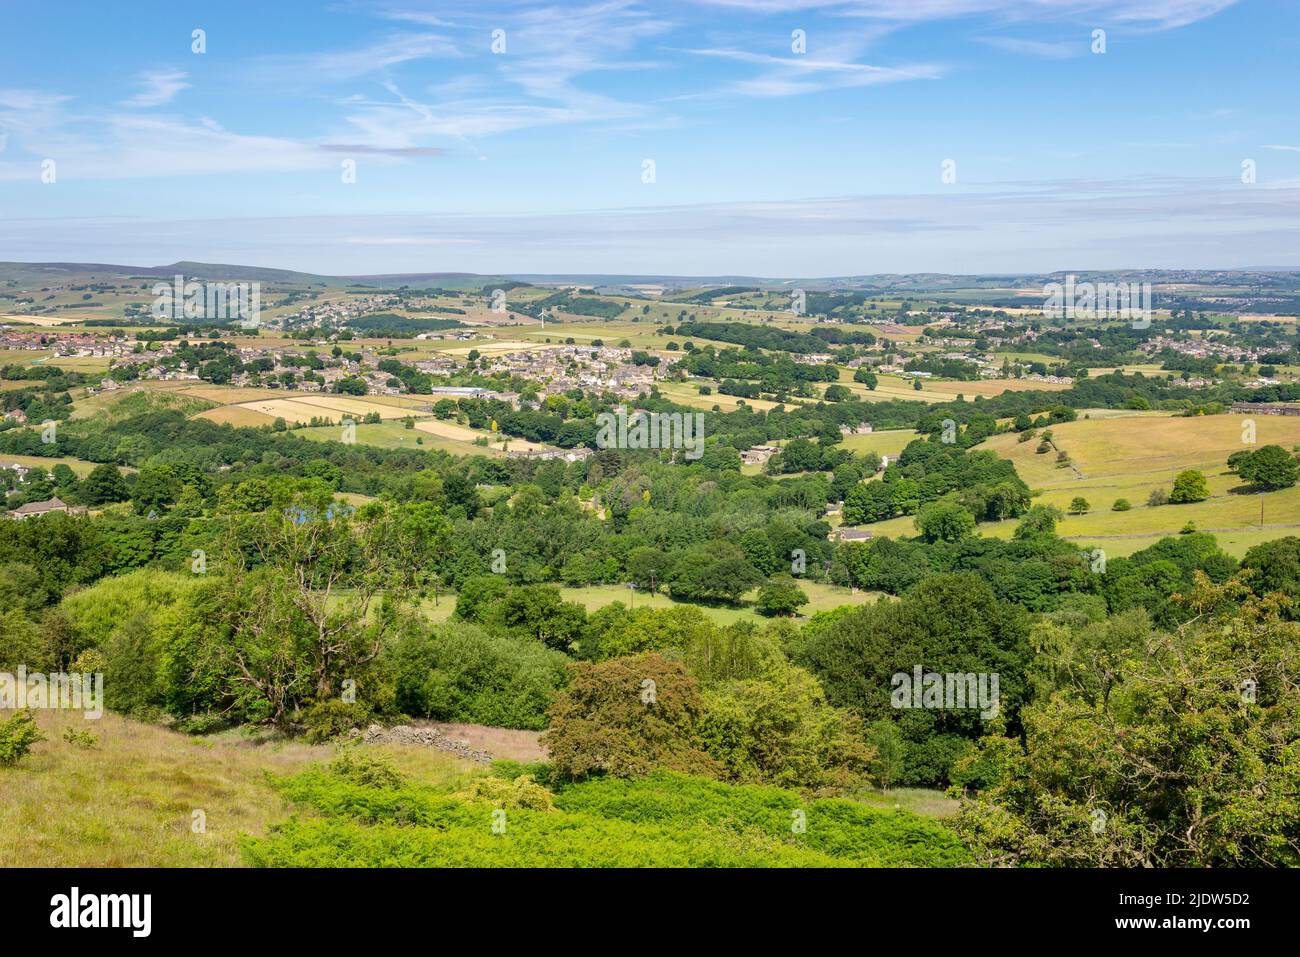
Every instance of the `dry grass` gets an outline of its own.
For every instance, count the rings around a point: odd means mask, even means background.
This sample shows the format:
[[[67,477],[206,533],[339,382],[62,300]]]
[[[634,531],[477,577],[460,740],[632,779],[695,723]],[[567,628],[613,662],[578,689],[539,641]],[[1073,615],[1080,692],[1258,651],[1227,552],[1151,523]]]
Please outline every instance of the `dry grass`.
[[[233,731],[202,739],[110,714],[91,722],[74,713],[43,711],[36,716],[45,738],[17,766],[0,769],[0,864],[17,866],[120,867],[240,866],[239,839],[243,834],[260,834],[295,811],[271,785],[271,777],[295,773],[311,763],[333,759],[335,747],[284,740],[273,734]],[[429,747],[384,745],[369,747],[404,772],[426,780],[459,784],[484,772],[481,766]],[[537,734],[465,725],[440,725],[444,730],[502,758],[538,760]],[[90,731],[99,741],[87,750],[62,739],[64,728]],[[195,810],[204,812],[206,829],[202,834],[192,830]]]
[[[41,711],[36,714],[45,738],[16,766],[0,770],[0,863],[29,866],[231,866],[239,864],[238,841],[241,833],[262,833],[267,825],[285,816],[289,808],[267,782],[266,772],[289,773],[330,755],[330,748],[294,743],[255,743],[240,739],[205,740],[109,714],[93,722],[71,712]],[[95,749],[84,749],[62,739],[63,730],[68,727],[88,730],[99,739]],[[206,833],[192,833],[195,810],[206,816]]]
[[[458,723],[426,722],[420,721],[412,724],[440,729],[451,738],[466,742],[471,748],[487,751],[495,758],[528,763],[546,760],[547,753],[538,742],[542,732],[488,727],[479,725]]]
[[[473,444],[476,439],[487,438],[495,447],[499,447],[504,441],[508,442],[508,448],[517,451],[543,451],[547,446],[516,437],[479,431],[451,422],[435,419],[429,419],[415,422],[415,429],[437,437]]]
[[[228,424],[234,427],[257,427],[273,425],[275,420],[272,416],[241,406],[225,406],[205,411],[194,417],[205,419],[219,424]]]

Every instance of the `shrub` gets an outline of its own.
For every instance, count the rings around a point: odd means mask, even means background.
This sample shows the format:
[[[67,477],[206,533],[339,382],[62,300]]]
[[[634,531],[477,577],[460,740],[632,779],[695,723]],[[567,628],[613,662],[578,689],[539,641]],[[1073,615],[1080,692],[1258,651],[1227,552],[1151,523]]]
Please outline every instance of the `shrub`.
[[[662,771],[634,780],[604,777],[568,785],[553,796],[554,810],[513,809],[505,836],[490,834],[482,801],[441,793],[437,789],[408,782],[393,786],[366,786],[329,769],[313,768],[279,784],[287,797],[319,812],[295,816],[271,829],[267,836],[246,838],[243,847],[246,861],[255,866],[402,866],[621,867],[816,866],[942,867],[970,865],[971,857],[945,825],[907,812],[877,810],[849,800],[811,800],[795,792],[768,787],[734,785]],[[791,823],[802,818],[807,829],[794,833]]]
[[[339,698],[330,698],[315,703],[306,710],[303,717],[307,739],[313,743],[323,743],[346,734],[352,729],[362,727],[369,717],[368,709],[363,704],[346,702]]]
[[[1112,506],[1113,511],[1121,512],[1130,510],[1132,507],[1130,502],[1124,498],[1120,498],[1115,500],[1114,504]]]
[[[546,711],[566,679],[567,656],[535,642],[493,636],[472,625],[450,622],[427,632],[412,630],[401,637],[392,650],[390,664],[395,673],[396,707],[403,713],[415,716],[504,727],[540,730],[546,726]]]
[[[475,778],[467,789],[455,795],[466,800],[487,802],[499,808],[521,808],[544,811],[554,811],[553,796],[548,789],[536,782],[530,774],[523,774],[510,778],[496,776]]]
[[[557,698],[549,711],[550,727],[542,739],[561,778],[578,779],[597,772],[629,777],[644,774],[658,767],[695,772],[715,773],[716,765],[701,748],[697,728],[704,704],[697,684],[681,664],[653,653],[596,663],[570,664],[570,684]]]
[[[0,722],[0,766],[12,766],[29,753],[32,745],[45,739],[36,724],[34,714],[29,710],[25,709],[16,712],[8,719]]]
[[[1148,498],[1148,506],[1156,507],[1166,505],[1169,501],[1169,495],[1164,489],[1155,489],[1150,494]]]
[[[66,742],[82,749],[95,749],[98,745],[98,737],[88,730],[79,730],[72,727],[68,727],[63,730],[62,738]]]
[[[732,682],[706,693],[704,713],[699,726],[704,749],[722,765],[726,778],[740,783],[764,783],[804,789],[847,789],[866,784],[866,768],[873,755],[864,742],[861,721],[846,711],[829,706],[819,681],[803,669],[784,664],[773,666],[762,679]]]
[[[618,603],[592,615],[591,624],[582,650],[589,656],[604,660],[642,653],[684,649],[718,630],[717,624],[699,608],[681,605],[665,609],[640,608],[630,611]]]
[[[396,789],[404,785],[406,778],[389,763],[380,758],[353,749],[344,752],[330,764],[330,772],[341,779],[360,786],[370,788]]]

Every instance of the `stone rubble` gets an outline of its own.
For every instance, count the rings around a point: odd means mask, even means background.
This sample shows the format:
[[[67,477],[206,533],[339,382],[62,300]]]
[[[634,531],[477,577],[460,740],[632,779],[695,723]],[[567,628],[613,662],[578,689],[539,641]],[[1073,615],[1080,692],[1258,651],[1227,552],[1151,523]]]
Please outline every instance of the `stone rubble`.
[[[467,741],[451,738],[439,729],[399,725],[387,728],[376,723],[369,726],[364,733],[354,728],[351,736],[360,738],[364,744],[391,743],[433,747],[479,763],[487,764],[495,760],[489,752],[471,748]]]

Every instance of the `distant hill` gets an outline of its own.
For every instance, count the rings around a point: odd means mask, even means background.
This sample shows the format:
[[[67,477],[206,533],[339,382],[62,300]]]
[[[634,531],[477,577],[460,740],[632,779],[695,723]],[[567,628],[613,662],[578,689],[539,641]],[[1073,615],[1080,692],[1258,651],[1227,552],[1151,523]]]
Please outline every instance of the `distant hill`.
[[[641,286],[669,290],[736,287],[830,291],[858,290],[879,293],[938,293],[965,290],[1040,290],[1045,283],[1062,282],[1069,273],[1080,282],[1149,282],[1155,285],[1300,293],[1300,272],[1261,270],[1084,270],[1034,274],[967,275],[934,273],[898,274],[867,274],[838,277],[759,277],[735,275],[691,276],[614,274],[514,274],[502,275],[444,272],[333,276],[262,267],[183,261],[161,266],[135,266],[93,263],[0,263],[0,281],[39,282],[42,277],[77,277],[85,279],[168,278],[180,273],[188,278],[228,281],[255,281],[295,286],[468,289],[491,287],[493,283],[522,283],[551,287],[576,286],[606,292],[637,292]]]

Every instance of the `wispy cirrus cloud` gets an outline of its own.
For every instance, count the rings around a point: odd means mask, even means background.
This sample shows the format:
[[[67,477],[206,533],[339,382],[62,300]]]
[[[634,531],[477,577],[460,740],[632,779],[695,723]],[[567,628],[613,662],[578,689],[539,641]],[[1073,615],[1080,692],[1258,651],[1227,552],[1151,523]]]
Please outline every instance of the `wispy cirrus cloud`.
[[[188,74],[178,70],[153,70],[141,74],[138,79],[141,90],[121,103],[128,108],[148,108],[167,104],[182,90],[188,88],[191,84],[187,82]]]
[[[348,98],[346,122],[366,141],[403,146],[446,138],[480,152],[474,144],[479,137],[538,127],[592,123],[654,126],[672,122],[642,99],[625,98],[592,89],[591,77],[604,73],[656,70],[664,65],[638,54],[642,45],[671,31],[674,22],[650,12],[634,0],[609,0],[577,6],[544,4],[512,10],[508,16],[476,9],[431,15],[419,8],[384,7],[380,15],[389,20],[424,24],[431,16],[445,26],[454,20],[462,49],[474,51],[461,75],[422,87],[387,76],[379,84],[386,96],[375,94]],[[495,56],[488,51],[493,29],[504,28],[505,55]]]
[[[819,48],[817,55],[795,54],[781,56],[733,48],[701,48],[684,51],[694,56],[754,65],[762,68],[758,76],[734,81],[714,90],[682,95],[675,98],[684,100],[733,95],[760,97],[779,97],[813,93],[825,90],[927,79],[940,79],[946,70],[941,65],[924,63],[899,66],[883,66],[859,62],[856,58],[861,52],[861,41],[835,42]]]
[[[462,58],[467,55],[453,39],[443,34],[426,32],[399,32],[351,49],[325,50],[302,54],[265,56],[250,66],[250,75],[265,83],[284,83],[320,85],[352,80],[372,74],[384,72],[401,64],[433,58]]]
[[[1011,37],[979,37],[977,41],[1008,52],[1048,59],[1066,59],[1088,52],[1087,40],[1045,41]]]
[[[843,15],[876,18],[904,23],[953,19],[977,16],[991,16],[1014,21],[1033,21],[1090,18],[1154,29],[1170,29],[1188,25],[1211,16],[1239,2],[1235,0],[703,0],[719,7],[740,8],[759,13],[782,14],[819,10]]]

